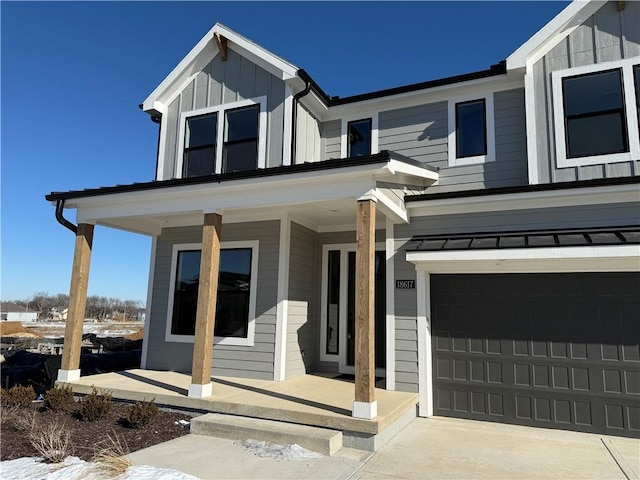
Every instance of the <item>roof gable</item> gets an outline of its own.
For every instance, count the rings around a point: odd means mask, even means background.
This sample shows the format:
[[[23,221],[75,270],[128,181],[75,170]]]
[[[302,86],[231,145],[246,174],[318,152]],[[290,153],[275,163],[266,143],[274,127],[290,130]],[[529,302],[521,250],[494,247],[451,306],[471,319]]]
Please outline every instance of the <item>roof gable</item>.
[[[216,33],[226,39],[228,48],[245,57],[275,76],[285,81],[297,77],[298,68],[285,60],[235,32],[222,24],[216,23],[213,27],[180,62],[150,95],[142,102],[142,109],[147,112],[154,111],[165,113],[169,100],[175,96],[176,92],[182,91],[187,84],[213,60],[219,53],[215,38]]]
[[[584,22],[607,2],[602,0],[585,1],[583,0],[575,0],[570,4],[548,23],[508,57],[506,61],[508,71],[524,68],[529,64],[534,63],[549,51],[563,39]]]

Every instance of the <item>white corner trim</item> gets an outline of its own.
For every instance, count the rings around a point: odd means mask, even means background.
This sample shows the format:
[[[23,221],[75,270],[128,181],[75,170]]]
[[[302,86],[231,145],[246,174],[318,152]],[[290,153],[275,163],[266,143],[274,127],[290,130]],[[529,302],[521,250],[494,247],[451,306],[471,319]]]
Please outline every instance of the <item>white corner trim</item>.
[[[291,149],[292,133],[292,121],[293,103],[293,93],[289,84],[285,84],[284,116],[283,123],[284,123],[283,134],[283,165],[292,165],[292,153]]]
[[[633,69],[634,65],[640,64],[640,57],[636,56],[631,58],[618,61],[595,64],[555,71],[551,73],[553,100],[553,115],[554,131],[556,136],[555,143],[557,168],[562,168],[633,161],[640,158],[640,138],[638,134],[638,119],[635,95],[634,73]],[[622,74],[623,87],[623,96],[628,144],[629,148],[628,152],[598,155],[575,158],[568,158],[566,148],[566,134],[562,84],[564,78],[610,70],[620,69]]]
[[[528,184],[539,184],[539,172],[537,150],[536,108],[535,97],[536,99],[535,84],[532,70],[528,69],[524,76],[525,88],[525,115],[527,156]]]
[[[386,236],[385,240],[386,268],[386,390],[395,390],[395,289],[395,250],[394,223],[390,218],[386,218]]]
[[[66,370],[58,369],[57,381],[67,383],[75,381],[80,379],[81,369],[71,370]]]
[[[378,414],[377,413],[377,400],[370,403],[366,402],[353,401],[353,410],[352,415],[354,418],[371,419],[375,418]]]
[[[148,347],[150,330],[153,293],[153,288],[155,272],[155,267],[157,248],[157,236],[153,235],[151,243],[150,260],[148,279],[147,297],[146,301],[145,318],[143,340],[141,356],[141,369],[146,369],[147,365]]]
[[[165,180],[168,178],[164,178],[164,168],[166,160],[165,155],[166,148],[167,130],[168,128],[167,115],[162,115],[160,122],[160,135],[158,147],[158,163],[156,173],[156,180]]]
[[[254,346],[255,338],[255,332],[258,274],[259,240],[252,240],[248,241],[221,242],[221,251],[225,249],[242,248],[252,248],[251,276],[248,325],[247,334],[247,338],[223,337],[214,337],[214,345]],[[188,244],[174,244],[172,250],[171,270],[170,275],[169,293],[165,329],[165,342],[186,343],[194,343],[194,335],[179,335],[171,333],[171,328],[175,290],[176,273],[178,252],[186,250],[202,250],[202,243],[190,243]]]
[[[450,97],[448,101],[448,166],[453,167],[478,164],[495,161],[495,132],[494,109],[494,91],[483,91],[485,92],[470,93],[460,96]],[[487,153],[482,155],[461,158],[457,158],[456,125],[456,104],[476,100],[484,100],[485,106],[486,145]]]
[[[431,333],[430,320],[431,315],[430,298],[430,275],[425,271],[417,270],[416,275],[417,309],[418,360],[419,406],[419,416],[428,417],[433,415],[433,378]]]
[[[274,364],[274,381],[282,381],[286,379],[286,359],[288,328],[288,307],[289,285],[290,246],[291,238],[291,222],[287,215],[283,215],[280,221],[279,255],[278,266],[278,275],[276,317],[275,349]]]
[[[258,163],[257,168],[261,169],[266,167],[266,145],[268,140],[267,123],[268,112],[267,111],[267,95],[253,98],[195,110],[183,111],[180,115],[179,121],[177,157],[175,163],[174,178],[182,178],[185,142],[186,124],[187,120],[192,117],[216,113],[217,115],[217,133],[216,146],[215,173],[218,174],[222,173],[223,146],[224,141],[225,119],[225,112],[233,109],[255,105],[259,105],[258,157]]]
[[[347,146],[347,139],[348,135],[347,128],[349,123],[354,121],[371,119],[371,154],[379,153],[379,135],[378,118],[379,114],[377,110],[372,112],[347,115],[341,118],[341,154],[340,158],[346,158],[348,149]]]
[[[188,397],[193,398],[204,398],[212,396],[213,390],[213,386],[211,382],[207,384],[190,384],[188,388]]]
[[[378,189],[374,195],[377,202],[377,209],[383,213],[388,220],[391,219],[395,222],[409,224],[409,216],[403,202],[400,206],[392,200],[386,193]]]

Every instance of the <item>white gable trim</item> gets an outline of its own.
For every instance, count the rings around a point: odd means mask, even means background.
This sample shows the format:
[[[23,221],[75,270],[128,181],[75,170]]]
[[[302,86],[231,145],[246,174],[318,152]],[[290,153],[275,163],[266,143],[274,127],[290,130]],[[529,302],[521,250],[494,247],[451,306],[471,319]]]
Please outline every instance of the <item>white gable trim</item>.
[[[278,78],[285,80],[296,78],[298,68],[295,66],[221,24],[217,23],[196,45],[144,101],[143,106],[143,111],[155,110],[165,114],[171,97],[175,97],[175,91],[181,91],[180,87],[190,82],[219,52],[214,37],[215,32],[227,39],[227,47],[250,60]]]
[[[507,58],[507,71],[523,68],[534,63],[541,58],[549,51],[560,41],[565,38],[576,28],[586,20],[607,2],[600,0],[591,1],[575,0]]]

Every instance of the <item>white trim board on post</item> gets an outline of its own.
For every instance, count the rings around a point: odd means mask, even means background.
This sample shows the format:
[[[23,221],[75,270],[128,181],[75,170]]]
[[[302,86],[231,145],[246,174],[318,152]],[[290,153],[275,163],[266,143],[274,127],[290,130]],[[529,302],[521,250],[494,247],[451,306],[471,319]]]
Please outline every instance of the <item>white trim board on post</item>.
[[[149,341],[151,314],[153,293],[153,289],[155,274],[155,268],[157,248],[157,236],[153,235],[152,239],[150,255],[150,260],[148,280],[147,296],[145,314],[144,330],[141,357],[141,368],[146,370],[147,366],[148,346]]]
[[[289,270],[290,262],[291,222],[286,214],[280,220],[280,228],[277,294],[276,317],[275,349],[274,356],[274,368],[273,375],[274,381],[283,381],[286,377],[286,358],[288,327]]]

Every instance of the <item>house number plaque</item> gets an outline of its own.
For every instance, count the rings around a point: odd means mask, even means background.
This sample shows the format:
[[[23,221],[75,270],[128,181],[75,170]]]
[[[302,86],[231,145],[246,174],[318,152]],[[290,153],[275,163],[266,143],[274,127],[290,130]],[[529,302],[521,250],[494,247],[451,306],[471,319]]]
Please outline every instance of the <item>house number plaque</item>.
[[[395,288],[398,289],[415,289],[415,280],[396,280],[395,283]]]

